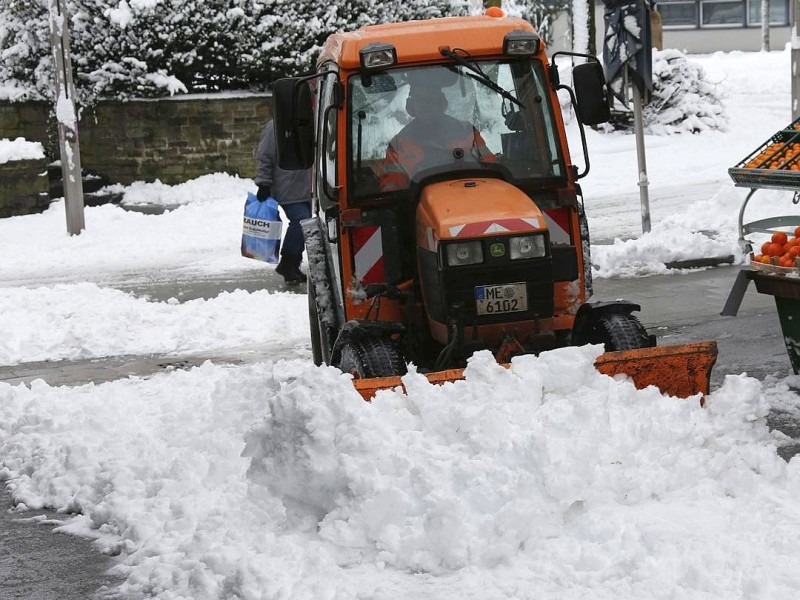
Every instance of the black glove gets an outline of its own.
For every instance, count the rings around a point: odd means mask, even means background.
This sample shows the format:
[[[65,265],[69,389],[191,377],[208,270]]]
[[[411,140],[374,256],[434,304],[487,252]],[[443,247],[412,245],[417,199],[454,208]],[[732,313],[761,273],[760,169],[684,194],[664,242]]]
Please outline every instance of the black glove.
[[[257,196],[258,201],[263,201],[267,199],[267,198],[271,196],[271,190],[269,186],[262,185],[258,187]]]

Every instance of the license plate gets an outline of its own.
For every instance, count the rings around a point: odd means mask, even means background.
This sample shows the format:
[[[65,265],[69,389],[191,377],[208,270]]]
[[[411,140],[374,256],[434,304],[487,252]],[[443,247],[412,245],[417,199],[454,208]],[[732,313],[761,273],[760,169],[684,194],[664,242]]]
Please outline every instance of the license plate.
[[[527,292],[525,283],[514,283],[512,284],[477,286],[475,288],[476,307],[478,315],[490,315],[526,311],[527,309]]]

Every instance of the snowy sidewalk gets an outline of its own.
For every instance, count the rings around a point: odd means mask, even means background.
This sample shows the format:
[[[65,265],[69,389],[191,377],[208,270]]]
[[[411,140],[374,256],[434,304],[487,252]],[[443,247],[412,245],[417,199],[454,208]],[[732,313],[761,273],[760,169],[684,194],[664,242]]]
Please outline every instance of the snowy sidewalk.
[[[37,379],[41,379],[51,386],[95,384],[131,377],[141,378],[178,369],[188,369],[200,365],[209,360],[217,364],[243,365],[275,358],[276,350],[275,344],[267,342],[203,352],[172,353],[129,354],[74,360],[51,360],[24,362],[12,365],[0,365],[0,382],[16,385],[23,383],[27,385]],[[170,279],[155,281],[145,273],[140,276],[131,273],[131,282],[115,282],[107,285],[139,298],[146,297],[151,301],[164,302],[171,298],[176,298],[182,303],[204,298],[214,298],[225,292],[230,293],[237,289],[251,291],[264,290],[277,291],[286,289],[272,269],[265,266],[263,271],[244,271],[215,276],[198,276],[192,280],[180,279]]]
[[[8,366],[0,366],[0,382],[16,385],[23,383],[29,386],[33,380],[41,379],[51,386],[95,384],[131,377],[141,378],[151,376],[157,373],[199,366],[208,360],[218,363],[235,364],[239,365],[268,359],[267,352],[261,352],[254,349],[243,351],[238,349],[223,353],[182,355],[137,355],[117,356],[94,359],[31,362]]]

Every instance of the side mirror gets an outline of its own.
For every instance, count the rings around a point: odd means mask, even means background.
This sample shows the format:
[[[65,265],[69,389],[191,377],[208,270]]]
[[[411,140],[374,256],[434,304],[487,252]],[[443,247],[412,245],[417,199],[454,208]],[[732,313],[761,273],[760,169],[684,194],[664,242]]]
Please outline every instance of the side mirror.
[[[287,170],[301,170],[310,168],[313,164],[314,122],[311,90],[308,82],[299,78],[284,78],[276,81],[273,86],[273,117],[275,130],[278,162],[280,168]]]
[[[610,109],[606,93],[605,78],[602,67],[598,61],[592,61],[577,65],[573,69],[573,85],[576,97],[578,119],[585,125],[591,126],[607,122],[610,118]]]

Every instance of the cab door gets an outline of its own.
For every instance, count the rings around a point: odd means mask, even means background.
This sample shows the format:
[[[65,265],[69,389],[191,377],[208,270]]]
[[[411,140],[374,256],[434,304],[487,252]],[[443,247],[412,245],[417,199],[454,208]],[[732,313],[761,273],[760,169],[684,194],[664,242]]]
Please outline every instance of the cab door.
[[[342,299],[340,234],[337,222],[339,208],[338,203],[340,191],[338,179],[339,161],[339,151],[338,114],[340,109],[342,93],[336,66],[332,63],[324,63],[319,69],[320,76],[317,91],[317,113],[316,117],[317,139],[312,187],[312,210],[319,223],[324,241],[331,281],[338,322],[344,323],[344,307]]]

